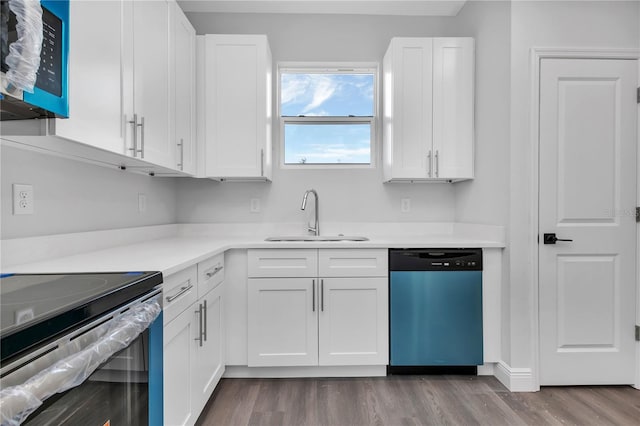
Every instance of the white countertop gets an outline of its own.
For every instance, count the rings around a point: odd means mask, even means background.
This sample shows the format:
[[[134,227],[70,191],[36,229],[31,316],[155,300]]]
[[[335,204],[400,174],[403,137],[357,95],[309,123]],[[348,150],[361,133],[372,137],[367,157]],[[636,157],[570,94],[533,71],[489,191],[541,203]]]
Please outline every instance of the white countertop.
[[[166,232],[158,238],[152,239],[146,238],[145,242],[127,243],[97,250],[85,250],[81,253],[50,258],[7,266],[3,266],[2,273],[51,273],[74,272],[142,271],[160,271],[167,276],[215,255],[230,249],[267,248],[469,248],[473,247],[486,248],[504,248],[504,242],[494,237],[486,238],[482,233],[474,232],[472,228],[449,234],[397,235],[370,237],[370,241],[352,242],[354,241],[272,242],[263,241],[267,236],[291,234],[255,233],[253,235],[231,236],[209,235],[211,230],[205,227],[176,230],[176,235],[166,237]]]

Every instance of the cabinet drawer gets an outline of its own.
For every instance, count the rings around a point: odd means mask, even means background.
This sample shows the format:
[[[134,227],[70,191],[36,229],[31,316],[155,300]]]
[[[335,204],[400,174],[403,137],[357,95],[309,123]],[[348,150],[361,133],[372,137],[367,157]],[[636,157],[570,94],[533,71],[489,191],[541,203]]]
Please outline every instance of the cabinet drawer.
[[[248,251],[248,277],[316,277],[318,272],[317,249],[257,249]]]
[[[383,277],[388,275],[388,251],[385,249],[319,249],[319,277]]]
[[[203,296],[216,287],[224,280],[224,252],[202,262],[197,265],[198,273],[198,298]]]
[[[176,273],[166,278],[163,285],[163,323],[166,325],[179,314],[192,305],[197,299],[197,267],[195,265]]]

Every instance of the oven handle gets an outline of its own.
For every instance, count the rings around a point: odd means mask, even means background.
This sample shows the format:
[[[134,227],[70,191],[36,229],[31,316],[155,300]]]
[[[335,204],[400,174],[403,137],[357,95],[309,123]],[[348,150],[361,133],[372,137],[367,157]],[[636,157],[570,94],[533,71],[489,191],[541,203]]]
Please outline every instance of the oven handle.
[[[158,316],[162,310],[160,294],[143,302],[134,303],[126,310],[109,321],[90,331],[103,334],[98,340],[43,369],[22,384],[5,388],[0,391],[0,424],[20,424],[49,397],[56,393],[60,393],[79,385],[87,379],[96,369],[116,353],[130,345]],[[67,343],[74,345],[73,341]]]

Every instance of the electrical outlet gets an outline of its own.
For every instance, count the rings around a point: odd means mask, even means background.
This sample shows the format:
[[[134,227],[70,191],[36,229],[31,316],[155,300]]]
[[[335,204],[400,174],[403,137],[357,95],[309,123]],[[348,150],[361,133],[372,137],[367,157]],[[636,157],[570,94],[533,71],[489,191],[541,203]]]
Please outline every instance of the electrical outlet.
[[[256,198],[254,198],[250,200],[250,212],[253,213],[259,213],[261,209],[260,206],[260,199]]]
[[[138,212],[141,213],[145,213],[146,211],[146,195],[143,193],[139,193],[138,196]]]
[[[411,210],[411,199],[409,198],[405,198],[401,199],[401,212],[404,213],[409,213]]]
[[[32,185],[20,184],[13,184],[13,211],[14,215],[29,215],[34,213],[34,193]]]

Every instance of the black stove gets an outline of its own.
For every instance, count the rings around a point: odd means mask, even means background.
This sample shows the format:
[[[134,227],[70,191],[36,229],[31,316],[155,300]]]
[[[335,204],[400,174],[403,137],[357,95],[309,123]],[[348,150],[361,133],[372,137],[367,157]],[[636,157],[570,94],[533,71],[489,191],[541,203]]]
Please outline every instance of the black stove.
[[[1,322],[0,335],[1,339],[0,348],[2,363],[32,350],[101,316],[118,307],[143,295],[162,283],[162,274],[158,272],[111,272],[107,273],[23,274],[0,274],[0,314]]]

